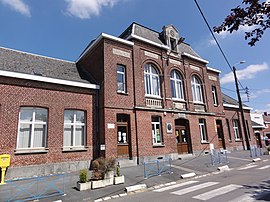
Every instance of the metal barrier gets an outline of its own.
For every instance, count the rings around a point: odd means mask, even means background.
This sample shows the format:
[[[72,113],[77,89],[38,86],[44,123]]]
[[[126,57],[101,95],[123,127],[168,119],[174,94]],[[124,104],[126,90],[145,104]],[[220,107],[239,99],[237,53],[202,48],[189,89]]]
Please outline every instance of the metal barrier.
[[[39,177],[27,178],[15,180],[10,180],[6,181],[5,189],[6,197],[5,201],[9,202],[12,201],[23,201],[36,200],[65,194],[65,175],[63,174],[57,174],[55,175],[45,176]],[[3,197],[0,197],[1,201]]]
[[[211,150],[210,154],[211,162],[211,163],[213,166],[217,164],[227,163],[229,162],[227,156],[227,152],[226,150],[220,151],[215,150]]]
[[[254,146],[250,146],[250,157],[253,157],[262,156],[262,151],[260,147],[258,149],[257,145],[252,145]]]
[[[144,179],[146,179],[153,176],[161,175],[163,173],[172,173],[171,165],[172,159],[170,158],[168,159],[160,159],[152,161],[147,161],[143,163],[144,165]]]

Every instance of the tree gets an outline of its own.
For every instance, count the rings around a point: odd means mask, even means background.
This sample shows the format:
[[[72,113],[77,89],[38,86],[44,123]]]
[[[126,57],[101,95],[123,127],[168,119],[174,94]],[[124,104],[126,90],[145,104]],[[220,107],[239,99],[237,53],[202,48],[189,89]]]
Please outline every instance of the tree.
[[[247,39],[251,40],[247,43],[251,46],[255,46],[255,43],[259,41],[263,35],[266,29],[270,28],[270,0],[266,0],[265,2],[260,2],[260,0],[243,0],[241,5],[239,5],[235,8],[231,9],[231,13],[226,17],[224,21],[220,26],[216,26],[213,28],[214,32],[219,33],[223,31],[227,31],[231,33],[238,30],[241,26],[249,26],[252,28],[251,31],[246,31],[245,34],[245,39]]]

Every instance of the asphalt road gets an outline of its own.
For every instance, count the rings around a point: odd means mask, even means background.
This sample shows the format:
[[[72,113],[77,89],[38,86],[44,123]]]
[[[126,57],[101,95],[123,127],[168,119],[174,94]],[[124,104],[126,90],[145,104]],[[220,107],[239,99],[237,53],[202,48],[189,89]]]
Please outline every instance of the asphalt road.
[[[269,161],[262,161],[262,162],[245,166],[218,174],[194,179],[194,178],[181,183],[149,191],[125,196],[120,198],[109,200],[112,201],[119,202],[123,201],[136,202],[143,202],[147,201],[152,202],[175,202],[184,201],[193,202],[203,201],[214,202],[236,202],[265,201],[270,201],[270,166]]]

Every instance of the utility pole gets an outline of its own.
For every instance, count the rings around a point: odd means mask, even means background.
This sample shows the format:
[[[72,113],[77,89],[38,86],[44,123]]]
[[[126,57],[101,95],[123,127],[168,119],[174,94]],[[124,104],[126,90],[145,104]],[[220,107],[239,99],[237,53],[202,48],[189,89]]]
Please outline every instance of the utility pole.
[[[246,149],[249,150],[250,150],[250,144],[248,135],[247,131],[245,118],[244,115],[243,106],[240,93],[239,89],[237,76],[236,73],[236,69],[234,65],[233,67],[233,71],[235,82],[236,90],[238,98],[239,108],[239,110],[241,114],[242,123],[244,135],[246,143]],[[241,62],[239,63],[243,63],[245,62]]]

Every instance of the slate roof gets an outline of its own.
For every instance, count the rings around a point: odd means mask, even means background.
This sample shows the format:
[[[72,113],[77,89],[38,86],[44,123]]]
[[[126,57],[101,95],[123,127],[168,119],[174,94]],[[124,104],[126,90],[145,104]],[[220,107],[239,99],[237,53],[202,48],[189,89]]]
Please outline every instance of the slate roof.
[[[0,70],[10,71],[13,72],[22,73],[40,76],[64,80],[80,82],[85,83],[90,83],[81,77],[79,73],[82,70],[78,70],[75,63],[67,61],[46,57],[28,53],[0,47]]]
[[[257,128],[264,128],[266,127],[258,123],[251,120],[252,126],[252,127]]]
[[[238,104],[239,106],[238,101],[231,97],[223,93],[222,92],[222,96],[223,104],[227,104],[234,105],[238,106]],[[243,107],[248,107],[248,106],[243,104]]]
[[[160,45],[167,45],[163,39],[162,36],[162,32],[158,32],[144,26],[134,22],[118,37],[125,39],[126,39],[133,33],[138,36],[156,43]],[[202,59],[190,46],[189,44],[185,43],[181,43],[179,46],[179,51],[187,53],[191,55]]]

